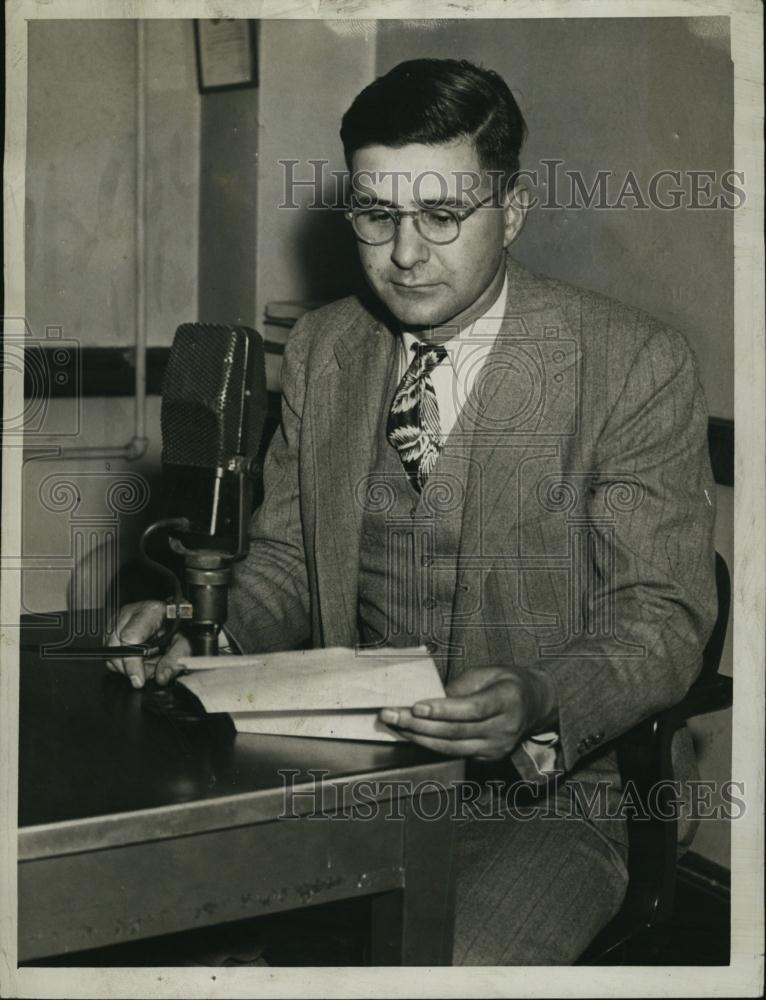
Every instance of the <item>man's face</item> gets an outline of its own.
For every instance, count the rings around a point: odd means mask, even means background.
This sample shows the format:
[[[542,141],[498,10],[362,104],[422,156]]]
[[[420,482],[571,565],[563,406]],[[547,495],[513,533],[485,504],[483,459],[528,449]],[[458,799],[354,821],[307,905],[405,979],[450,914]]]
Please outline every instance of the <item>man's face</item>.
[[[402,218],[392,241],[382,245],[357,244],[366,279],[391,313],[407,327],[432,326],[448,323],[469,311],[490,285],[504,264],[504,251],[521,227],[521,210],[509,204],[505,207],[481,207],[461,223],[460,236],[452,243],[439,245],[428,241],[418,232],[413,215]],[[353,155],[352,168],[366,192],[382,205],[405,210],[442,203],[458,208],[469,206],[493,193],[489,177],[481,168],[475,146],[467,139],[440,145],[411,144],[398,149],[380,145],[362,148]]]

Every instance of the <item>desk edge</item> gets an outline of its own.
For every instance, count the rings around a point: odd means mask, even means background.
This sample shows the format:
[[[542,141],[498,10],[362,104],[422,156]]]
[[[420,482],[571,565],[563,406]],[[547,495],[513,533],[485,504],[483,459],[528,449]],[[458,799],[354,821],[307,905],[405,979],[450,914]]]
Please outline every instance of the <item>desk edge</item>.
[[[274,788],[152,808],[18,828],[18,862],[30,862],[45,858],[122,847],[127,845],[194,835],[222,829],[264,823],[306,814],[316,807],[317,786],[313,781],[291,785],[290,814],[286,816],[285,788]],[[353,806],[354,786],[363,783],[390,783],[388,787],[379,787],[373,795],[366,791],[362,801],[384,801],[390,798],[395,785],[401,782],[403,797],[409,797],[405,791],[427,782],[439,787],[447,787],[463,779],[465,763],[459,759],[446,759],[409,766],[335,777],[321,784],[322,789],[334,788],[332,802]],[[322,801],[322,815],[334,810]]]

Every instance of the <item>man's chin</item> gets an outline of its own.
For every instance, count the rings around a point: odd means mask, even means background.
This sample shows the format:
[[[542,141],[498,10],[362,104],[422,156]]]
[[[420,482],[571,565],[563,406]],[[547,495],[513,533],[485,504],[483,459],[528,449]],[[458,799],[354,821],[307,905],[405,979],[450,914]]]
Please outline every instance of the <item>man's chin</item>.
[[[441,301],[437,301],[437,296],[425,293],[405,292],[391,295],[386,297],[385,302],[390,311],[401,324],[408,328],[428,328],[448,322],[453,313],[451,306]]]

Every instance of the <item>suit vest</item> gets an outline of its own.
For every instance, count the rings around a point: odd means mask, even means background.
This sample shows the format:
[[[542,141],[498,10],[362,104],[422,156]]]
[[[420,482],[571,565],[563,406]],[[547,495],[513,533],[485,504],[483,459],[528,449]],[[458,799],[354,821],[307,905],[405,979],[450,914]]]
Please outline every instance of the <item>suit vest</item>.
[[[412,487],[396,450],[386,438],[388,414],[399,380],[399,350],[393,356],[377,429],[375,459],[363,490],[356,491],[363,505],[359,570],[358,626],[361,645],[401,647],[428,644],[442,677],[446,677],[457,569],[471,440],[459,415],[421,494]]]

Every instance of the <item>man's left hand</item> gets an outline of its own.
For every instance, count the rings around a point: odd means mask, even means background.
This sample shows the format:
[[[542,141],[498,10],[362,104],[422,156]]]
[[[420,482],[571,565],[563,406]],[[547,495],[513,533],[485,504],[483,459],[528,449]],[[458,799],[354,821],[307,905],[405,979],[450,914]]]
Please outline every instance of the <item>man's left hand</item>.
[[[382,709],[379,717],[382,722],[398,730],[403,737],[442,754],[486,760],[497,760],[510,754],[522,739],[533,733],[556,727],[557,717],[554,688],[549,678],[540,670],[519,671],[495,667],[478,667],[467,671],[446,686],[446,698],[424,700],[407,709]]]

